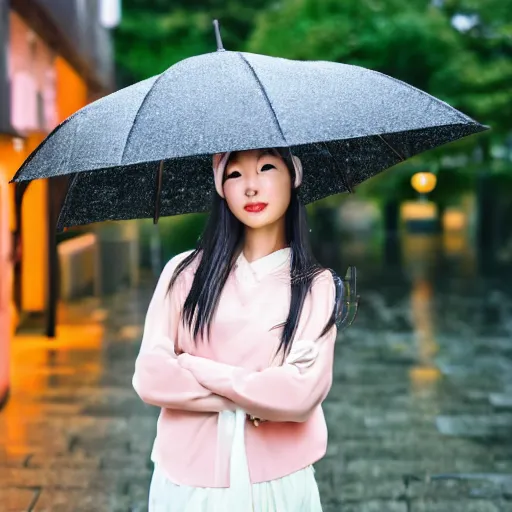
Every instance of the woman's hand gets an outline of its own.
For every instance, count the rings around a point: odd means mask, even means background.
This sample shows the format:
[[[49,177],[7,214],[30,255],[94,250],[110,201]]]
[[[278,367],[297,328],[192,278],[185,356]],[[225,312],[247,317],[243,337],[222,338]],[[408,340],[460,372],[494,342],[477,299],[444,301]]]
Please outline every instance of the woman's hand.
[[[268,421],[263,419],[255,417],[255,416],[247,414],[248,419],[252,422],[255,427],[257,427],[263,422]]]

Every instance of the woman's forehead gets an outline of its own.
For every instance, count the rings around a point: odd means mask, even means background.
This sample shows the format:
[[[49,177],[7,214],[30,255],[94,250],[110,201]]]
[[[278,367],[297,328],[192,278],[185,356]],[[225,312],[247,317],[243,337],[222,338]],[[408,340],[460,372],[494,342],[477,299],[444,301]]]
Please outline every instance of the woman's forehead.
[[[240,160],[242,155],[248,153],[255,152],[256,158],[260,158],[263,154],[271,154],[275,156],[279,157],[279,154],[276,149],[272,148],[261,148],[261,149],[241,151],[236,151],[231,154],[229,159],[229,163],[238,163]]]

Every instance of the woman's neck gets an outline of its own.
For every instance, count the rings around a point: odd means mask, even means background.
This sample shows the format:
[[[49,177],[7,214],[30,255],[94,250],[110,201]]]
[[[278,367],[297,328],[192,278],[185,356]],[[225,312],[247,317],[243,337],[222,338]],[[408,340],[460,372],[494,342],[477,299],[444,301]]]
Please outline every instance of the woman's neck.
[[[251,262],[268,255],[278,250],[288,247],[285,234],[285,225],[284,221],[271,225],[256,229],[246,228],[244,238],[242,250],[247,261]]]

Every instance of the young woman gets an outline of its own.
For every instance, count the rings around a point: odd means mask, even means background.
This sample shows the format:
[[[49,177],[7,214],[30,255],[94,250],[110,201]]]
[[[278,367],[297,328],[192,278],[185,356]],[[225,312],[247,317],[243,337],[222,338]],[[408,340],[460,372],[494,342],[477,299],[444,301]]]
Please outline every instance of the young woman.
[[[335,276],[317,264],[309,248],[305,208],[298,200],[297,190],[302,180],[301,160],[282,149],[262,149],[215,155],[213,163],[216,191],[212,213],[196,250],[173,257],[164,268],[148,310],[140,352],[136,361],[133,386],[143,401],[161,408],[152,456],[155,467],[149,495],[149,512],[264,512],[315,512],[322,510],[312,464],[324,456],[327,443],[327,430],[321,405],[331,386],[339,295]]]

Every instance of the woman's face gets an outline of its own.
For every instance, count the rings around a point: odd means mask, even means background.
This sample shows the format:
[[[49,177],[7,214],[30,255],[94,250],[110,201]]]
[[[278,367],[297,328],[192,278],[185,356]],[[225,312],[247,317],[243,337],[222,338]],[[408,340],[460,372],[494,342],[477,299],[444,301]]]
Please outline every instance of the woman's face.
[[[291,194],[291,177],[287,166],[282,158],[271,150],[249,150],[232,153],[225,170],[223,189],[225,199],[231,212],[247,227],[255,229],[270,225],[280,220],[285,214],[290,202]]]

